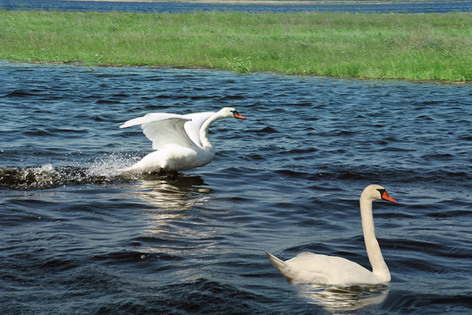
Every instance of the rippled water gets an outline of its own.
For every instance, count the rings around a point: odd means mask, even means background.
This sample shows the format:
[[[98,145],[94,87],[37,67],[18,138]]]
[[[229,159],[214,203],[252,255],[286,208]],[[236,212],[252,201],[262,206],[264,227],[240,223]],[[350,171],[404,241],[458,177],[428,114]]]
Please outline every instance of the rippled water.
[[[388,81],[364,81],[263,74],[242,75],[217,71],[134,68],[94,68],[0,63],[0,258],[0,309],[3,314],[218,313],[275,314],[353,312],[364,314],[465,314],[472,310],[471,240],[472,202],[472,86]],[[149,176],[138,178],[120,176],[117,170],[134,162],[150,150],[150,144],[138,128],[118,129],[121,122],[153,111],[182,113],[216,110],[224,106],[235,106],[248,120],[221,120],[212,127],[210,137],[218,152],[213,163],[177,176]],[[346,257],[368,267],[358,213],[358,197],[363,187],[371,183],[383,184],[400,204],[378,203],[374,206],[378,238],[393,277],[390,287],[348,288],[326,288],[289,285],[267,259],[263,251],[269,251],[285,259],[305,250]]]
[[[392,12],[409,13],[441,13],[458,11],[463,12],[468,12],[472,11],[472,0],[441,0],[419,1],[378,2],[372,1],[357,4],[353,2],[337,3],[327,3],[287,5],[271,5],[259,4],[255,5],[235,4],[218,4],[183,2],[124,2],[102,1],[70,1],[48,0],[0,0],[0,8],[8,10],[49,10],[72,11],[97,11],[101,12],[112,11],[141,12],[170,12],[174,13],[178,12],[201,11],[232,11],[255,12],[288,12],[321,11],[360,12],[365,12],[388,13]]]

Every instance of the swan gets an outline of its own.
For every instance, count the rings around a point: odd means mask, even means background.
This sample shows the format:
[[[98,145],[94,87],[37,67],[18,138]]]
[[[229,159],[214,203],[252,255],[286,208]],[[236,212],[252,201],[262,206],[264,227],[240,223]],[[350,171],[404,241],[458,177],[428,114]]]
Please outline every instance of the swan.
[[[397,201],[391,197],[383,187],[378,185],[369,185],[363,191],[360,197],[360,209],[364,239],[369,260],[372,266],[372,272],[356,263],[340,257],[330,256],[308,252],[302,252],[295,257],[286,261],[282,261],[273,255],[267,252],[266,253],[272,263],[290,283],[301,284],[346,285],[345,286],[366,284],[368,285],[389,283],[391,279],[391,275],[382,255],[378,242],[376,238],[372,210],[372,205],[373,201],[383,199],[397,204]]]
[[[150,113],[144,116],[132,119],[123,123],[119,128],[127,128],[132,126],[141,125],[143,132],[148,139],[152,141],[154,152],[149,153],[137,163],[123,171],[145,172],[164,171],[177,171],[186,170],[206,165],[213,159],[215,152],[208,138],[208,131],[210,126],[216,121],[220,119],[233,117],[239,119],[247,119],[241,115],[232,107],[225,107],[217,112],[205,112],[182,115],[170,113]]]

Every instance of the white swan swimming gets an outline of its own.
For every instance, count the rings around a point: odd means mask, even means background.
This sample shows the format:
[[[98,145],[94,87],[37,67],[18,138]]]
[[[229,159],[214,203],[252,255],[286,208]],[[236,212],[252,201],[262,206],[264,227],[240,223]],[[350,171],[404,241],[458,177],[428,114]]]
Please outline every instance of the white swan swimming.
[[[372,272],[356,263],[340,257],[330,256],[308,252],[302,252],[295,257],[286,261],[281,260],[269,253],[267,254],[272,263],[290,283],[304,283],[334,285],[382,284],[387,283],[391,280],[390,272],[383,258],[378,242],[376,238],[372,210],[372,205],[373,201],[383,199],[394,203],[398,202],[388,195],[387,191],[382,186],[376,185],[369,185],[363,191],[360,197],[360,209],[362,221],[362,226],[367,253],[372,267]]]
[[[150,153],[137,163],[123,171],[149,172],[160,171],[177,171],[186,170],[206,165],[213,159],[215,152],[208,138],[208,129],[214,122],[220,119],[233,117],[240,119],[247,119],[241,115],[233,107],[225,107],[217,112],[205,112],[182,115],[167,113],[152,113],[127,121],[120,126],[120,128],[125,128],[137,125],[141,125],[143,132],[150,141],[151,139],[155,151]]]

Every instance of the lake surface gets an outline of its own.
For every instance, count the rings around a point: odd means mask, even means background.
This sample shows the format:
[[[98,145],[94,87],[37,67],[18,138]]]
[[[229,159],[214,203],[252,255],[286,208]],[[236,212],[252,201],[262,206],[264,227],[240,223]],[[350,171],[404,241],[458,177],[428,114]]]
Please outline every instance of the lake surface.
[[[472,86],[388,81],[365,81],[263,74],[242,75],[220,71],[137,68],[110,68],[19,64],[2,62],[0,66],[0,260],[0,311],[5,314],[306,314],[354,312],[360,314],[463,314],[472,311],[471,238],[472,208]],[[217,110],[224,106],[234,106],[247,120],[224,119],[212,125],[210,138],[217,151],[215,159],[206,166],[174,176],[121,177],[118,169],[130,165],[152,149],[139,127],[119,129],[121,122],[151,112],[185,113]],[[267,250],[286,260],[304,250],[344,257],[369,267],[364,247],[357,200],[364,186],[373,183],[384,185],[399,204],[377,202],[374,206],[377,234],[393,279],[389,287],[339,289],[289,285],[263,253]]]
[[[408,13],[442,13],[459,11],[460,12],[472,12],[472,0],[446,0],[390,3],[370,3],[350,4],[344,3],[293,5],[258,5],[220,4],[156,2],[157,3],[144,2],[77,1],[30,0],[0,0],[0,9],[13,10],[49,10],[72,11],[96,11],[103,12],[112,11],[143,12],[147,13],[154,12],[168,12],[172,13],[198,11],[233,11],[256,12],[281,12],[326,11],[390,13],[393,12]]]

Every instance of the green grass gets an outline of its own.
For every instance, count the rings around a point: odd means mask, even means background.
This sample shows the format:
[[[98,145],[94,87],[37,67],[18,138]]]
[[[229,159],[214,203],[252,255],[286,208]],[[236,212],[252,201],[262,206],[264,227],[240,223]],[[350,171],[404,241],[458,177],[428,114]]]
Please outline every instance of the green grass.
[[[459,82],[472,81],[472,14],[464,13],[432,14],[365,14],[343,13],[291,13],[281,14],[202,12],[177,14],[105,13],[85,13],[14,11],[0,11],[0,59],[25,62],[78,63],[89,65],[144,65],[149,66],[214,68],[242,72],[267,71],[288,74],[308,74],[341,77],[423,80],[439,80]]]

